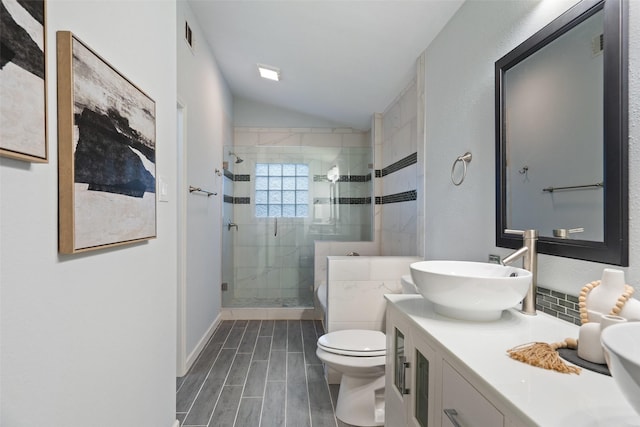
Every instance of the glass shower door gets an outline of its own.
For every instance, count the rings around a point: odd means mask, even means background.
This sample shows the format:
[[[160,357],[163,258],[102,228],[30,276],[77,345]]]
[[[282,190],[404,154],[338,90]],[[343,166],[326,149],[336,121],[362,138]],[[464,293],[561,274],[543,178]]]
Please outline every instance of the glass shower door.
[[[278,307],[309,308],[314,306],[314,241],[319,240],[370,240],[372,220],[371,197],[372,183],[369,168],[371,149],[364,148],[283,146],[279,147],[257,146],[233,146],[234,155],[225,167],[225,224],[230,221],[238,225],[238,229],[224,230],[228,238],[223,240],[223,279],[228,285],[222,296],[223,307]]]
[[[239,225],[235,236],[233,256],[234,266],[233,288],[223,295],[223,305],[229,307],[313,307],[313,241],[309,239],[306,232],[309,207],[309,165],[302,162],[284,161],[267,156],[248,153],[243,155],[243,165],[236,165],[236,172],[249,172],[244,175],[237,173],[239,181],[234,181],[234,193],[244,186],[244,194],[251,194],[246,199],[234,197],[234,222]]]

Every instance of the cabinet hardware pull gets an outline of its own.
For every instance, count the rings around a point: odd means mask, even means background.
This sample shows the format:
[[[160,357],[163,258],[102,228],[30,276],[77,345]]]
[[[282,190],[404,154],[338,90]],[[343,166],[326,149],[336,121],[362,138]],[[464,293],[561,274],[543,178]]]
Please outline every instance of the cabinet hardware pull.
[[[410,394],[410,389],[406,387],[406,369],[410,367],[410,363],[407,360],[407,356],[403,356],[399,358],[399,360],[401,364],[400,371],[399,386],[401,394],[405,395],[406,394]]]
[[[463,427],[457,419],[457,415],[458,415],[457,411],[454,409],[444,409],[443,411],[453,425],[455,427]]]

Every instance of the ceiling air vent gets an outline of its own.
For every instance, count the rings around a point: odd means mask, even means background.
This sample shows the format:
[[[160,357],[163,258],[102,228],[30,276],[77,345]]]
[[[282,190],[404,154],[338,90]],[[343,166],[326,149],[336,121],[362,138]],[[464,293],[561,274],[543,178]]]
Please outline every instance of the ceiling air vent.
[[[193,37],[192,30],[188,23],[188,22],[185,21],[185,39],[188,44],[192,49],[193,47]]]
[[[592,39],[592,55],[595,56],[602,54],[604,49],[604,39],[603,34],[599,34]]]

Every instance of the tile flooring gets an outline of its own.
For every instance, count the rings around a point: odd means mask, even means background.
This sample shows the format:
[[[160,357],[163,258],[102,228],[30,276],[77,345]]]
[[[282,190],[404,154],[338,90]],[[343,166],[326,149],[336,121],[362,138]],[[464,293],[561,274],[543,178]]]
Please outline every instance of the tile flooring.
[[[323,366],[315,354],[317,337],[324,333],[320,322],[311,320],[239,320],[222,322],[186,376],[177,379],[176,407],[177,417],[182,426],[279,427],[350,427],[335,418],[334,409],[339,385],[328,386],[323,375]]]

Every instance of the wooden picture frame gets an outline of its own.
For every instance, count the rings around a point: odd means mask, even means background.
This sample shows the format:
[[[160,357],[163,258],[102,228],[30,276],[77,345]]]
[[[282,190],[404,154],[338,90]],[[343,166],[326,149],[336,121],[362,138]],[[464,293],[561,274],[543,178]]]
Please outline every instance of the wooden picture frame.
[[[36,163],[48,163],[47,127],[47,103],[46,86],[47,82],[46,63],[46,0],[31,0],[26,2],[8,1],[0,1],[0,43],[2,47],[0,53],[0,156]]]
[[[59,197],[59,252],[68,254],[88,251],[148,240],[156,237],[155,102],[147,95],[70,32],[58,31],[57,38]]]

